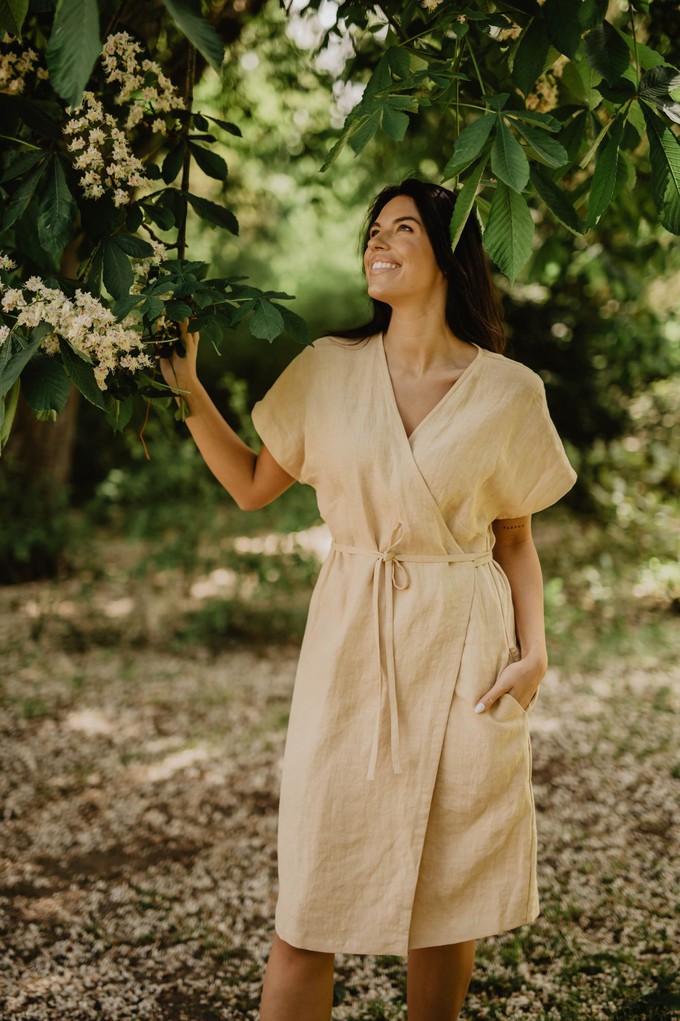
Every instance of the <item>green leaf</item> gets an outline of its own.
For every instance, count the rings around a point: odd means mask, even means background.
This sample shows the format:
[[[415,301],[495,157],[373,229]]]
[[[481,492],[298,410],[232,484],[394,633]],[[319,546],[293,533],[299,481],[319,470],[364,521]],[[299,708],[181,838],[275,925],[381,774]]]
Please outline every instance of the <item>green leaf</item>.
[[[199,216],[210,224],[222,227],[228,230],[233,234],[238,235],[238,221],[232,212],[224,207],[203,198],[188,193],[184,193],[188,201]]]
[[[18,405],[18,400],[20,389],[20,380],[17,378],[8,392],[0,401],[0,455],[8,441]]]
[[[11,155],[15,157],[10,161],[8,154],[8,162],[0,178],[0,183],[4,183],[8,181],[22,176],[30,170],[39,162],[46,158],[46,154],[42,149],[37,151],[21,152],[15,152]]]
[[[542,73],[545,67],[550,41],[542,18],[534,18],[522,37],[515,55],[512,73],[512,79],[515,84],[525,96],[530,92],[536,80]]]
[[[590,29],[596,27],[605,18],[608,7],[608,0],[583,0],[579,14],[579,18],[581,25],[584,30]]]
[[[612,199],[616,180],[619,147],[623,131],[623,120],[619,117],[613,124],[606,143],[600,148],[595,169],[591,183],[588,201],[587,218],[588,227],[595,226]]]
[[[356,155],[359,155],[375,135],[381,123],[382,113],[382,108],[379,106],[371,113],[352,125],[353,129],[350,133],[349,138],[349,143]]]
[[[409,118],[407,114],[396,109],[387,103],[382,109],[382,117],[381,124],[383,129],[388,136],[395,141],[402,141],[408,128],[409,122]]]
[[[165,303],[165,313],[168,318],[175,322],[180,322],[187,318],[192,316],[193,312],[192,307],[185,302],[177,300],[171,300]]]
[[[168,151],[164,158],[161,169],[162,178],[165,183],[169,185],[173,182],[182,168],[184,155],[184,147],[182,143],[179,143]]]
[[[638,90],[638,97],[655,103],[661,100],[665,100],[680,84],[680,72],[674,67],[665,65],[655,67],[646,72],[641,79]]]
[[[498,130],[491,151],[491,167],[496,178],[518,192],[522,191],[528,182],[529,178],[529,167],[527,159],[522,147],[505,123],[502,117],[498,117]]]
[[[504,108],[509,98],[509,93],[497,93],[499,94],[487,95],[484,97],[486,100],[490,109],[497,112]]]
[[[142,310],[143,314],[148,321],[152,321],[165,312],[165,304],[162,299],[152,296],[147,296],[142,306]]]
[[[587,63],[602,76],[608,84],[612,84],[614,80],[620,77],[629,66],[629,51],[624,41],[612,26],[606,20],[586,34],[584,42]]]
[[[253,313],[250,323],[250,331],[253,336],[271,341],[277,337],[284,329],[284,321],[282,313],[275,305],[261,297],[254,300],[252,304]]]
[[[308,323],[300,316],[288,308],[277,303],[275,306],[280,312],[283,318],[285,329],[297,343],[306,345],[311,342],[311,333]]]
[[[581,38],[582,28],[579,18],[581,5],[581,0],[545,0],[542,10],[548,36],[552,44],[558,51],[570,58],[574,58]]]
[[[513,282],[521,268],[531,256],[534,227],[533,220],[525,199],[499,181],[492,201],[489,217],[483,239],[485,249],[502,272]]]
[[[31,331],[31,340],[27,343],[20,342],[21,346],[17,349],[9,349],[10,354],[6,359],[0,372],[0,400],[8,393],[30,360],[38,350],[45,336],[51,332],[51,326],[42,322]],[[11,343],[8,337],[3,347]]]
[[[570,102],[572,98],[581,106],[587,106],[590,111],[601,103],[602,98],[597,89],[600,79],[596,71],[584,60],[571,60],[565,66],[562,73],[562,84],[564,92],[567,93],[567,101]]]
[[[662,113],[675,123],[680,123],[680,104],[674,101],[672,96],[680,87],[680,73],[676,68],[668,66],[658,66],[647,71],[641,79],[638,94],[640,98],[649,102],[653,102]]]
[[[201,16],[200,5],[186,0],[163,0],[164,6],[178,27],[190,42],[216,71],[220,71],[224,58],[224,46],[214,27]]]
[[[222,120],[211,115],[206,114],[205,117],[233,135],[238,137],[242,137],[242,133],[240,129],[236,124]]]
[[[655,50],[637,40],[637,45],[631,36],[623,32],[619,28],[614,28],[626,44],[630,52],[633,57],[637,51],[637,58],[642,68],[646,70],[658,66],[665,65],[668,59]]]
[[[224,159],[216,153],[195,144],[189,141],[189,149],[196,162],[200,168],[206,175],[218,180],[222,181],[227,178],[228,170],[227,165]]]
[[[635,87],[629,79],[625,78],[613,78],[611,85],[607,84],[603,79],[597,86],[597,90],[604,99],[618,105],[622,105],[635,96],[636,92]]]
[[[134,280],[134,273],[128,256],[116,242],[114,238],[107,238],[102,242],[103,270],[103,278],[105,286],[114,299],[119,299],[128,295]]]
[[[487,159],[483,158],[470,172],[461,189],[457,192],[453,215],[450,224],[450,231],[451,247],[454,252],[474,204],[476,193]]]
[[[680,234],[680,143],[671,130],[659,116],[643,103],[641,107],[647,126],[650,150],[651,177],[652,191],[660,216],[660,221],[671,233]]]
[[[533,124],[544,130],[555,133],[560,131],[562,127],[561,121],[551,115],[532,110],[507,110],[504,115],[513,121],[519,120]]]
[[[13,36],[20,38],[22,28],[28,9],[28,0],[0,0],[0,31],[4,31]]]
[[[38,219],[38,235],[41,246],[56,258],[74,237],[77,207],[68,187],[63,167],[59,159],[55,156],[51,162],[51,169],[47,182],[46,188],[41,197]]]
[[[134,403],[132,398],[128,397],[120,400],[113,398],[106,399],[106,420],[112,427],[116,431],[122,431],[131,419]]]
[[[53,357],[39,353],[28,363],[21,376],[21,391],[31,408],[35,411],[54,411],[57,415],[63,410],[69,395],[69,380],[60,361]]]
[[[64,366],[69,377],[83,396],[91,403],[102,410],[107,410],[104,396],[96,382],[92,366],[77,355],[73,350],[64,340],[60,339],[60,352]]]
[[[131,256],[137,258],[148,258],[154,254],[153,246],[148,242],[137,236],[118,233],[114,235],[109,239],[111,243],[117,245],[122,251]]]
[[[98,5],[96,0],[59,0],[46,52],[51,87],[71,106],[77,107],[101,49]]]
[[[580,236],[584,233],[584,226],[566,193],[556,185],[546,173],[533,164],[530,171],[531,181],[537,193],[557,220],[573,234]]]
[[[568,154],[560,142],[544,131],[515,120],[515,127],[530,145],[534,158],[545,165],[554,169],[563,166],[568,162]]]
[[[130,233],[135,234],[144,221],[142,206],[140,202],[135,202],[128,207],[125,223],[127,229]]]
[[[46,167],[46,162],[41,162],[35,169],[18,187],[12,195],[6,208],[3,223],[3,229],[7,229],[22,217],[35,194]]]
[[[157,203],[145,202],[141,204],[148,219],[155,224],[162,230],[170,230],[175,224],[175,218],[171,209],[164,205]]]
[[[113,304],[112,311],[117,320],[122,321],[128,315],[143,301],[143,295],[125,295]]]
[[[476,160],[486,143],[493,127],[497,122],[497,115],[489,113],[482,116],[463,129],[456,140],[453,153],[444,170],[444,180],[450,179],[465,169]]]

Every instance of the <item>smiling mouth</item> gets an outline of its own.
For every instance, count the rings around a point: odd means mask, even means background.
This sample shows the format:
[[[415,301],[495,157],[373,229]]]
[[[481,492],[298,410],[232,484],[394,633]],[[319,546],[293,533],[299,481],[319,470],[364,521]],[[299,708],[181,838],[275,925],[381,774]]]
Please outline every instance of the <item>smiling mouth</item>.
[[[371,268],[371,272],[382,272],[394,269],[399,268],[399,265],[395,263],[381,260],[377,260],[372,264]]]

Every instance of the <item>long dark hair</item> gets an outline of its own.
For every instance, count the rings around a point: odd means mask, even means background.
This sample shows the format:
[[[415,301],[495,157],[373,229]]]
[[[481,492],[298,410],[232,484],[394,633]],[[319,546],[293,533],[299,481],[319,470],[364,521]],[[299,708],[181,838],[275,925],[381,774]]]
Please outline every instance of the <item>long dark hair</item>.
[[[456,200],[454,192],[442,186],[409,177],[399,184],[386,187],[376,197],[368,213],[363,233],[362,254],[367,245],[371,227],[386,204],[394,198],[403,195],[413,200],[421,217],[438,265],[447,280],[446,321],[449,328],[459,338],[496,352],[502,352],[507,346],[500,297],[491,277],[488,261],[482,245],[480,232],[474,214],[470,215],[455,250],[451,248],[449,227]],[[373,315],[370,321],[353,328],[329,331],[330,336],[359,341],[386,330],[389,325],[392,309],[387,303],[372,299]]]

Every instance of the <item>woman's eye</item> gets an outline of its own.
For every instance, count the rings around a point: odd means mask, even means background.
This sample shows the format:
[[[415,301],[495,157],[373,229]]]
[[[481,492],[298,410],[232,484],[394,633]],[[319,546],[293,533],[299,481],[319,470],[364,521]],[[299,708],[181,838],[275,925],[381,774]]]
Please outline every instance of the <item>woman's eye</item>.
[[[407,224],[403,223],[405,224],[401,224],[399,229],[400,229],[404,228],[410,232],[412,232],[412,228]]]

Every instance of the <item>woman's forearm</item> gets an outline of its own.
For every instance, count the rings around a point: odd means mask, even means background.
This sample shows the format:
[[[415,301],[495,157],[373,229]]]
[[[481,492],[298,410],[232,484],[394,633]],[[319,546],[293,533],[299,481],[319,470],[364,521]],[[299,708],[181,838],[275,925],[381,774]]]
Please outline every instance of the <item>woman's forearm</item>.
[[[213,474],[229,493],[240,507],[247,508],[251,501],[257,455],[241,439],[224,419],[201,384],[197,380],[184,396],[188,409],[186,423],[205,461]]]
[[[184,398],[188,411],[186,423],[203,457],[213,474],[243,510],[257,509],[271,502],[296,481],[276,461],[265,445],[258,455],[246,445],[223,418],[197,377],[196,366],[199,334],[186,331],[188,319],[180,324],[181,339],[184,343],[184,354],[175,348],[170,358],[161,358],[160,365],[166,384],[176,395]]]
[[[517,636],[522,656],[536,661],[537,665],[542,664],[544,669],[547,665],[547,654],[545,636],[542,575],[539,557],[532,539],[529,537],[519,542],[510,543],[494,550],[494,556],[507,576],[511,588],[515,617]]]

